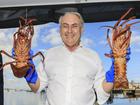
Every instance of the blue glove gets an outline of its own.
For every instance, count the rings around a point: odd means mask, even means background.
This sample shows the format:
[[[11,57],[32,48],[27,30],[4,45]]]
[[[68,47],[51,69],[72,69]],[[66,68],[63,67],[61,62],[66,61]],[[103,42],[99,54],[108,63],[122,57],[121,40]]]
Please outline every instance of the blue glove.
[[[34,70],[32,74],[31,71],[32,73],[32,68],[31,66],[24,77],[28,83],[32,83],[35,84],[38,78],[38,75],[35,69],[35,65],[34,68]],[[12,49],[12,54],[13,58],[15,56],[15,52],[13,47]],[[31,49],[29,53],[31,57],[32,55],[33,57],[33,51]],[[30,58],[29,63],[34,65],[33,61],[32,61]]]
[[[107,71],[105,75],[107,83],[108,82],[112,82],[113,84],[114,80],[114,74],[115,76],[114,67],[114,63],[113,61],[109,71]]]
[[[126,61],[127,63],[130,59],[131,49],[129,46],[127,49],[126,57]]]
[[[30,72],[32,72],[32,68],[31,66],[24,77],[28,83],[32,83],[35,84],[38,78],[38,75],[35,68],[34,69],[33,73]],[[34,65],[33,61],[31,60],[29,60],[29,63]]]
[[[16,56],[15,55],[15,52],[13,47],[12,49],[12,57]]]
[[[112,64],[109,71],[107,71],[105,75],[107,83],[108,82],[112,82],[113,84],[114,80],[114,74],[115,76],[114,66],[114,58],[112,56],[111,60],[112,58]],[[126,57],[126,61],[127,63],[130,59],[131,50],[129,46],[127,49]],[[110,53],[112,54],[112,49]]]

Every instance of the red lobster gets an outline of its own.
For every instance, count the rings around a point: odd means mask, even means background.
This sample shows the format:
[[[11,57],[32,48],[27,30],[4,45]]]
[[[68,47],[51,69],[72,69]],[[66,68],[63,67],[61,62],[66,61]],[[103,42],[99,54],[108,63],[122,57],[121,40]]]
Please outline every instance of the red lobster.
[[[127,24],[128,21],[135,19],[135,16],[133,16],[124,21],[120,24],[120,23],[129,13],[133,8],[130,8],[118,21],[114,26],[115,27],[110,26],[106,26],[104,27],[108,27],[112,29],[112,41],[110,40],[109,33],[109,28],[108,30],[107,39],[110,47],[112,51],[112,54],[104,54],[108,57],[114,57],[114,61],[115,75],[115,80],[114,89],[116,89],[125,88],[123,89],[129,88],[128,80],[126,74],[126,57],[127,49],[130,45],[130,41],[131,35],[132,34],[131,29],[130,29],[132,25],[137,23],[139,22],[130,23],[132,24]]]
[[[18,30],[13,36],[14,41],[13,46],[14,52],[14,56],[9,55],[8,53],[3,50],[0,51],[0,53],[2,53],[14,59],[15,59],[15,61],[4,63],[6,64],[3,64],[1,68],[0,69],[0,70],[5,66],[9,64],[10,64],[14,75],[15,76],[19,78],[20,78],[26,75],[26,73],[30,67],[32,67],[32,71],[29,75],[33,72],[35,68],[33,64],[28,61],[31,60],[36,56],[40,54],[41,55],[43,59],[42,61],[44,62],[44,55],[40,52],[39,52],[32,56],[30,55],[31,45],[32,38],[34,34],[34,30],[32,22],[36,20],[34,19],[25,19],[22,17],[20,17],[19,24],[20,22],[20,26]]]

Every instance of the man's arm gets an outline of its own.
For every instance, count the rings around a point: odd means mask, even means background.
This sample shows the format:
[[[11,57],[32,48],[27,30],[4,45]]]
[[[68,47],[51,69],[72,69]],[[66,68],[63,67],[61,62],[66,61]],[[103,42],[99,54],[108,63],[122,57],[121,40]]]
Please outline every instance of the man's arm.
[[[36,72],[36,68],[33,62],[33,60],[29,60],[29,63],[33,65],[34,67],[34,71],[32,67],[29,68],[25,76],[23,77],[27,80],[26,81],[33,92],[37,92],[37,90],[38,90],[40,86],[40,82],[37,71]],[[32,71],[33,71],[33,72],[32,73]]]
[[[105,92],[110,93],[113,88],[114,84],[115,83],[108,82],[107,83],[105,79],[103,82],[103,88]]]
[[[35,84],[31,83],[28,83],[28,84],[32,91],[36,93],[38,90],[40,86],[40,82],[39,78],[38,78]]]
[[[114,84],[114,59],[112,59],[112,64],[110,70],[106,72],[105,76],[106,78],[106,80],[104,80],[102,86],[103,84],[103,88],[105,92],[110,93],[113,88]]]

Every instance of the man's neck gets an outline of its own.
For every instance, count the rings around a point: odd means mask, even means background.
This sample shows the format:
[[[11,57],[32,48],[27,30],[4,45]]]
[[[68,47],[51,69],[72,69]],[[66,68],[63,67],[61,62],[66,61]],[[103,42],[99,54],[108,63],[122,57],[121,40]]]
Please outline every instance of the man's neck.
[[[74,46],[66,46],[66,48],[71,52],[73,52],[80,46],[78,45]]]

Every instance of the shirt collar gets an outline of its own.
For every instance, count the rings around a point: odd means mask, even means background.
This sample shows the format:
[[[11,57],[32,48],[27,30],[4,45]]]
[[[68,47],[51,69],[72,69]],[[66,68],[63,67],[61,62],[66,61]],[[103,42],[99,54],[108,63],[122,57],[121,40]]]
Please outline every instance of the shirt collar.
[[[67,47],[63,44],[63,46],[64,50],[65,50],[70,53],[74,53],[78,51],[82,48],[82,45],[80,43],[79,45],[75,50],[71,52],[72,51],[69,51]]]

